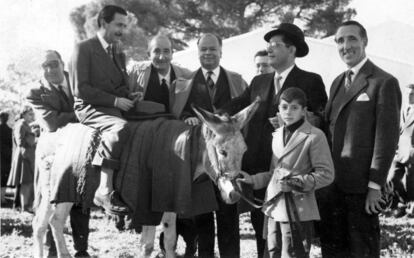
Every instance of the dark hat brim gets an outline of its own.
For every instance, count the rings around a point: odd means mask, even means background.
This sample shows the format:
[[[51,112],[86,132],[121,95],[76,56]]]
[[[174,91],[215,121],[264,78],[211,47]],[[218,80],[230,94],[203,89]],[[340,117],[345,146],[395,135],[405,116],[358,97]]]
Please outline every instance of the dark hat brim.
[[[267,43],[273,36],[278,35],[283,35],[290,39],[292,41],[296,48],[296,57],[302,57],[306,56],[309,52],[309,48],[307,44],[304,40],[300,39],[295,35],[286,30],[278,28],[265,33],[264,38]]]

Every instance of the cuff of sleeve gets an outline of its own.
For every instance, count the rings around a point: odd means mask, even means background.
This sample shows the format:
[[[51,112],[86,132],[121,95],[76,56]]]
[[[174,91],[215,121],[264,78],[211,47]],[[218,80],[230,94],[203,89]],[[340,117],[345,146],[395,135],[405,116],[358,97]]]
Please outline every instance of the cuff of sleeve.
[[[118,98],[116,96],[114,102],[114,107],[117,107],[118,102]]]
[[[381,190],[381,186],[376,183],[372,181],[369,181],[368,187],[376,190]]]

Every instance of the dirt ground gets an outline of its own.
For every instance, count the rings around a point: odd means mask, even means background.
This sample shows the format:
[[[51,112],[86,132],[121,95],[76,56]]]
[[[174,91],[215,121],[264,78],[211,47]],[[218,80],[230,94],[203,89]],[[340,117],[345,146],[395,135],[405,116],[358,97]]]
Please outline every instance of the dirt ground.
[[[116,228],[114,222],[106,217],[100,210],[94,210],[91,215],[89,245],[88,252],[94,257],[120,257],[124,258],[135,257],[139,257],[139,245],[140,235],[131,231],[127,231],[119,232]],[[0,257],[8,258],[19,257],[32,257],[32,232],[31,223],[33,215],[27,212],[21,213],[6,206],[0,209],[1,222],[0,253]],[[414,257],[413,247],[414,245],[414,220],[406,217],[396,219],[386,215],[381,215],[382,230],[381,234],[382,240],[382,257]],[[250,223],[250,218],[246,213],[240,216],[241,250],[241,257],[246,258],[252,258],[256,257],[256,248],[253,228]],[[73,242],[69,223],[66,223],[65,235],[69,250],[72,255],[75,253],[73,247]],[[179,238],[177,247],[178,258],[184,254],[185,246],[181,238]],[[311,252],[311,257],[321,257],[319,247],[314,245]],[[157,229],[157,238],[154,251],[152,257],[156,257],[159,252],[158,241],[159,233],[160,229]],[[216,257],[218,257],[217,243],[216,245]]]

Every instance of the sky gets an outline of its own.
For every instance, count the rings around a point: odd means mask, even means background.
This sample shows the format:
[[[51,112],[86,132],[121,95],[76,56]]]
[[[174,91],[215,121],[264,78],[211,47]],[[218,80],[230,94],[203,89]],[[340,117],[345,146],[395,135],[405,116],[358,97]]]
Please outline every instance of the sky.
[[[9,63],[16,59],[21,55],[33,55],[37,53],[36,49],[55,49],[62,53],[64,60],[68,60],[74,44],[74,33],[71,25],[69,21],[69,12],[75,7],[90,1],[86,0],[1,0],[0,9],[0,77]],[[374,26],[388,20],[394,20],[406,23],[414,26],[414,0],[353,0],[349,6],[357,10],[357,16],[354,18],[359,21],[366,27]]]

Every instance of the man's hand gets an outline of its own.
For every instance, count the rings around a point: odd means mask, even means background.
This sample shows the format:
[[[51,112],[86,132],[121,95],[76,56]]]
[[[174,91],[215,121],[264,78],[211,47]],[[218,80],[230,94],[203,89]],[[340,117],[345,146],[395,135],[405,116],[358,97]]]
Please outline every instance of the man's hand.
[[[369,189],[367,195],[365,205],[365,209],[367,213],[371,215],[374,214],[381,212],[383,210],[381,207],[381,203],[385,205],[385,201],[381,199],[381,190],[377,190],[372,188],[367,188]]]
[[[199,119],[195,117],[190,117],[184,120],[186,121],[183,121],[187,124],[192,126],[199,125],[200,123]]]
[[[127,98],[123,98],[117,97],[115,101],[115,107],[124,111],[128,111],[130,109],[134,106],[134,101]]]
[[[236,181],[239,182],[247,184],[253,184],[252,176],[247,173],[243,171],[239,171],[239,174],[243,176],[241,178],[237,178]]]
[[[281,191],[286,192],[291,192],[293,190],[291,186],[289,185],[287,180],[280,180],[279,182]]]
[[[129,99],[134,101],[134,102],[143,100],[143,92],[131,92],[133,93],[129,93],[128,97]]]
[[[279,113],[277,113],[276,116],[272,117],[269,118],[269,121],[275,129],[276,129],[283,125],[283,122],[280,117]]]

